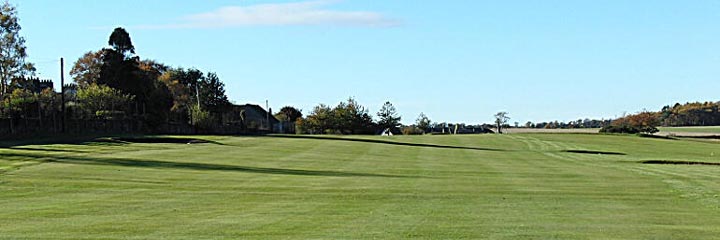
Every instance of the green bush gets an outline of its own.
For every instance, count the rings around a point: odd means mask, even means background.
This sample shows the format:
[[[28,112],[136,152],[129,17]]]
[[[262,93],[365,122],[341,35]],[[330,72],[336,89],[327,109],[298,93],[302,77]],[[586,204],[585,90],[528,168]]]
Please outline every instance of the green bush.
[[[123,119],[125,116],[125,112],[121,111],[105,110],[99,110],[95,112],[95,116],[102,119],[108,119],[110,120],[115,119]]]
[[[109,116],[106,114],[114,115],[118,112],[126,112],[130,103],[134,100],[134,96],[124,93],[119,90],[111,88],[105,85],[92,84],[77,90],[77,99],[80,109],[93,117],[104,117]]]
[[[194,126],[198,128],[207,130],[212,128],[213,127],[215,122],[216,122],[213,116],[207,111],[205,111],[201,109],[197,106],[196,105],[191,108],[191,112],[192,122]]]
[[[625,125],[620,125],[618,126],[614,125],[610,125],[604,127],[600,129],[600,133],[609,133],[630,134],[636,134],[641,132],[641,130],[637,128],[631,126]]]

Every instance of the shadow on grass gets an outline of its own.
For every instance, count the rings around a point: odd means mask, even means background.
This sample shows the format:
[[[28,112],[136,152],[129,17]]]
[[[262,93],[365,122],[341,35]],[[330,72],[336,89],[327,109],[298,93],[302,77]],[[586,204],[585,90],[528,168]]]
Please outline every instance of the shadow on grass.
[[[696,139],[709,139],[720,140],[720,135],[704,135],[692,136],[688,136],[682,135],[684,136],[677,136],[681,138]]]
[[[133,136],[111,137],[85,136],[74,136],[66,137],[58,136],[56,137],[51,137],[35,139],[7,140],[0,140],[0,148],[11,148],[21,146],[35,145],[58,144],[92,145],[95,146],[116,146],[134,143],[160,143],[183,144],[199,144],[204,143],[220,145],[225,145],[222,143],[209,140],[194,138],[146,136],[141,136],[137,137]]]
[[[324,140],[339,141],[360,142],[369,143],[384,144],[401,146],[422,147],[432,148],[447,149],[477,150],[480,151],[506,151],[508,150],[490,148],[470,147],[454,146],[442,145],[430,144],[416,143],[398,142],[382,140],[372,139],[345,138],[340,137],[324,136],[314,136],[292,135],[270,135],[262,137],[302,139]]]
[[[714,162],[709,162],[689,161],[668,160],[648,160],[640,162],[643,164],[649,164],[670,165],[701,165],[716,166],[720,166],[720,163]]]
[[[644,134],[640,134],[639,137],[646,138],[662,139],[669,140],[678,140],[677,138],[669,136],[658,135]]]
[[[76,150],[66,149],[54,149],[42,148],[22,147],[12,147],[8,148],[0,147],[0,149],[13,150],[23,151],[44,152],[52,152],[73,153],[87,153],[87,151]]]
[[[23,159],[27,161],[45,162],[75,164],[90,165],[100,165],[130,167],[165,169],[179,169],[209,171],[227,171],[266,174],[309,176],[346,177],[376,177],[399,178],[415,178],[415,176],[389,175],[385,174],[360,173],[331,171],[309,170],[274,168],[252,167],[216,164],[171,162],[162,161],[131,159],[101,158],[97,158],[73,156],[53,156],[32,154],[12,153],[0,153],[0,158],[15,160]]]
[[[85,142],[92,141],[98,138],[98,136],[56,136],[52,137],[30,138],[25,139],[5,140],[0,140],[0,147],[5,148],[10,148],[19,146],[36,145],[59,144],[80,144]]]
[[[628,154],[617,152],[610,152],[602,151],[584,150],[564,150],[563,152],[573,153],[584,154],[591,154],[610,155],[626,155]]]
[[[207,140],[194,138],[168,137],[116,137],[118,138],[98,139],[92,142],[97,142],[103,140],[102,142],[130,143],[158,143],[181,144],[196,144],[209,143],[213,144],[222,145],[221,143],[214,141]]]

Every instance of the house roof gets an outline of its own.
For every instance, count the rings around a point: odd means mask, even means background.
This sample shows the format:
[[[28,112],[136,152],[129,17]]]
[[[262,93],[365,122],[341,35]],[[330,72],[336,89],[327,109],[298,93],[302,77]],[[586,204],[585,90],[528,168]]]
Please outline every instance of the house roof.
[[[259,105],[255,104],[245,104],[243,105],[233,105],[234,108],[238,108],[242,110],[248,109],[252,109],[264,115],[269,115],[271,121],[275,122],[279,122],[279,120],[278,119],[274,117],[272,113],[268,114],[268,112],[263,108]]]

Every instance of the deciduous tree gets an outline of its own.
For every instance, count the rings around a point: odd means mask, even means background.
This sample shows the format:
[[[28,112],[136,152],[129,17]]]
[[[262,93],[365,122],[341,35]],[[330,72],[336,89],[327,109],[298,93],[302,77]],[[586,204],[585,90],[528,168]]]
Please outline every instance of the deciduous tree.
[[[302,118],[303,115],[302,112],[294,107],[290,106],[286,106],[281,108],[279,112],[275,115],[276,118],[282,121],[290,122],[294,122],[298,119]]]
[[[100,78],[101,70],[102,70],[104,55],[105,51],[100,50],[98,51],[91,51],[86,53],[75,62],[70,72],[71,76],[77,85],[81,88],[94,83],[97,83]]]
[[[27,117],[29,108],[37,101],[37,96],[31,92],[25,89],[15,88],[9,97],[3,100],[3,106],[4,110],[9,116],[17,118],[20,117]]]
[[[497,126],[498,133],[502,134],[502,129],[503,125],[507,123],[507,122],[510,118],[507,112],[498,112],[498,113],[494,115],[495,119],[495,122]]]
[[[417,119],[416,118],[416,123],[417,127],[426,132],[430,128],[431,124],[431,121],[425,114],[421,112]]]
[[[322,104],[317,105],[319,106],[315,106],[306,119],[297,121],[299,127],[303,132],[313,134],[323,134],[332,128],[333,122],[332,124],[333,116],[333,110],[329,106]]]
[[[109,115],[118,115],[126,113],[129,103],[135,97],[104,85],[90,84],[84,88],[80,88],[77,93],[76,97],[82,111],[91,117],[105,117]]]
[[[25,43],[25,39],[19,33],[21,27],[18,21],[16,8],[5,1],[0,8],[0,99],[9,91],[9,82],[16,77],[22,77],[26,75],[32,75],[35,70],[34,65],[25,61],[27,56]]]

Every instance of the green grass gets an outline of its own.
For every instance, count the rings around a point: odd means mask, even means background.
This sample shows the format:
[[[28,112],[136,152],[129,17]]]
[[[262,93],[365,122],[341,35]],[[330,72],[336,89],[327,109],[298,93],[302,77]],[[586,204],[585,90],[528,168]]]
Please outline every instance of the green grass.
[[[720,126],[700,126],[698,127],[659,127],[658,129],[662,132],[667,132],[686,133],[715,133],[720,134]]]
[[[216,143],[198,144],[146,144],[116,142],[69,144],[11,145],[0,151],[0,239],[404,239],[716,239],[720,234],[720,166],[700,165],[654,165],[638,163],[647,160],[664,160],[720,163],[720,145],[716,143],[606,135],[562,134],[518,134],[514,135],[447,136],[339,137],[328,139],[285,137],[203,137]],[[600,151],[625,155],[568,153],[564,150]]]

